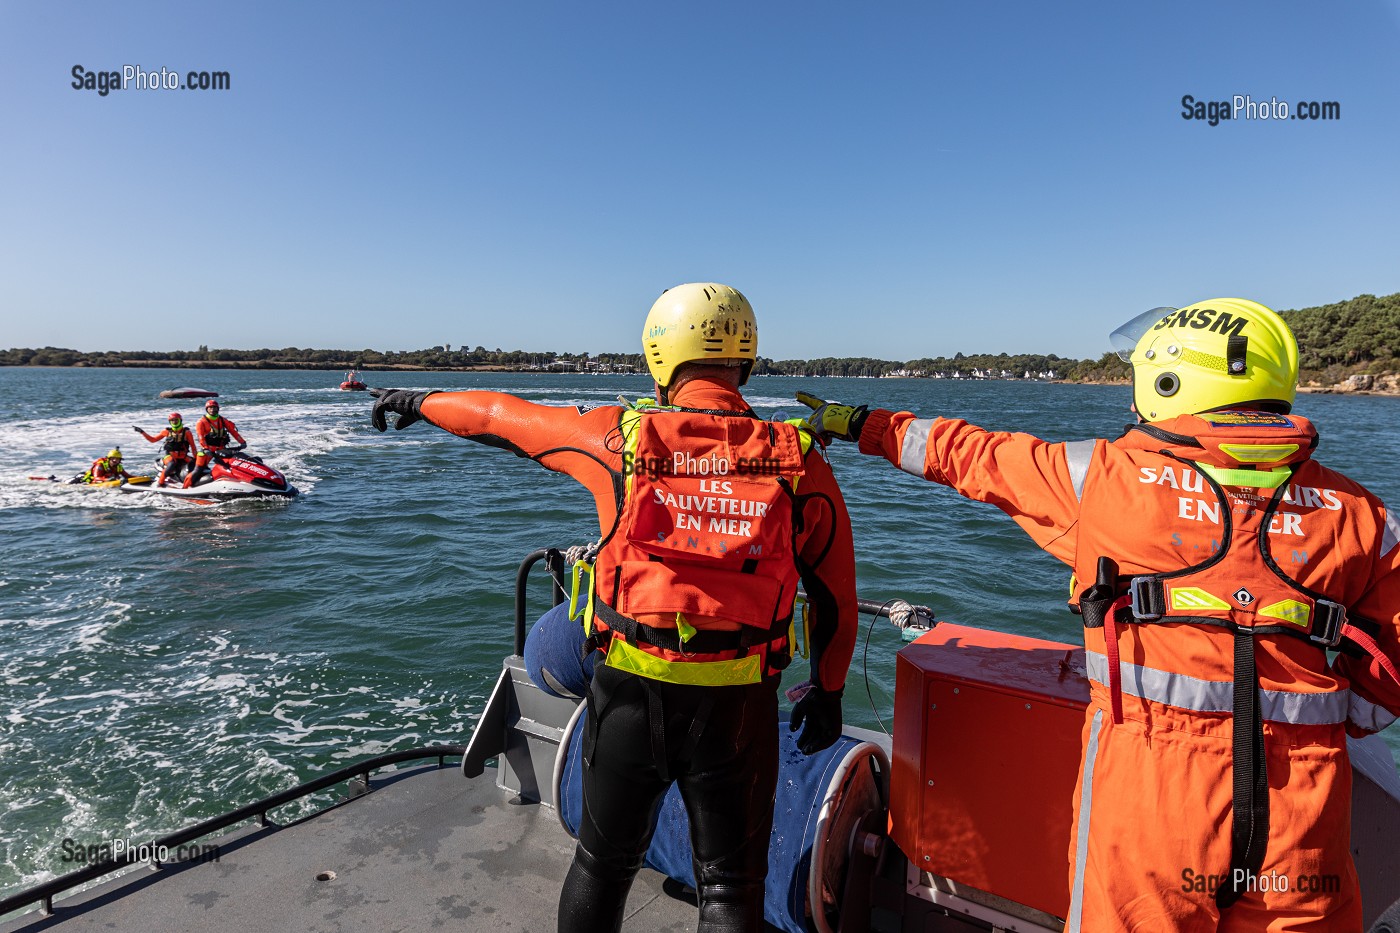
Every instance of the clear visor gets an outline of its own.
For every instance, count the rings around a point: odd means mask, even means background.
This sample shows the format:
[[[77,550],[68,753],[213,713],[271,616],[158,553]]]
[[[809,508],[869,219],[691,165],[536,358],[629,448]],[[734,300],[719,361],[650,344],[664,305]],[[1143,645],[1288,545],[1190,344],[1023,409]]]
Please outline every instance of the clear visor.
[[[1114,330],[1109,337],[1116,354],[1125,362],[1131,362],[1132,353],[1143,336],[1153,327],[1178,309],[1170,307],[1158,307],[1142,313]]]

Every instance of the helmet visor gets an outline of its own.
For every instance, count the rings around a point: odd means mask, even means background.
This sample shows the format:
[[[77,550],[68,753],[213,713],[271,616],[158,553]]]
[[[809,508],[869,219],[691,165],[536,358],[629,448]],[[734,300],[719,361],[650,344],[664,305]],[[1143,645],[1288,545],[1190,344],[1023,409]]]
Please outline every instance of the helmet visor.
[[[1178,309],[1170,307],[1158,307],[1142,313],[1114,330],[1109,337],[1116,354],[1125,362],[1131,362],[1132,354],[1143,336],[1158,323]]]

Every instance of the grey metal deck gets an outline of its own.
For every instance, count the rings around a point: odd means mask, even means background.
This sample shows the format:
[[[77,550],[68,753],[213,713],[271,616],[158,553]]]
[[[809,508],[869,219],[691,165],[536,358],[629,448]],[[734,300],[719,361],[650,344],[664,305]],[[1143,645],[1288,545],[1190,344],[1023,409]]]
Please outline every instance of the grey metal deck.
[[[375,780],[376,790],[298,824],[215,839],[221,846],[219,861],[153,870],[143,867],[100,886],[56,902],[54,916],[26,915],[0,926],[2,931],[81,930],[146,933],[206,930],[375,932],[434,930],[554,931],[558,896],[574,847],[551,808],[537,803],[511,804],[514,795],[485,776],[467,780],[455,766],[430,766],[384,773]],[[645,868],[632,889],[624,931],[694,931],[696,907],[664,893],[662,876]],[[335,872],[333,880],[316,880],[324,872]]]

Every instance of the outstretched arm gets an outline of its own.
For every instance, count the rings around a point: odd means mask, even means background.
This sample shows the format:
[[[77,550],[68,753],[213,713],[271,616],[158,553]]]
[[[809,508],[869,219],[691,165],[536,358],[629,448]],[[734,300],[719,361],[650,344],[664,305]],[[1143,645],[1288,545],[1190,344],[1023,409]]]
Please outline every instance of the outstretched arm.
[[[377,399],[373,418],[374,426],[383,431],[387,426],[387,414],[398,414],[398,429],[421,419],[461,437],[505,450],[577,479],[593,493],[602,527],[610,527],[616,510],[614,478],[621,469],[622,440],[617,430],[622,408],[611,406],[584,411],[577,408],[540,405],[503,393],[479,391],[418,393],[401,390],[384,390]]]
[[[1102,456],[1101,443],[1090,441],[1074,444],[1075,463],[1071,464],[1070,445],[1048,442],[1028,434],[989,431],[958,419],[918,419],[913,413],[851,407],[799,393],[797,399],[813,409],[808,426],[825,437],[857,441],[862,453],[882,457],[906,472],[953,488],[967,498],[994,504],[1017,522],[1038,545],[1061,560],[1072,563],[1074,557],[1071,537],[1067,533],[1078,521],[1079,489],[1091,458]]]
[[[910,412],[893,413],[880,409],[871,411],[860,432],[859,447],[863,453],[883,457],[906,472],[951,487],[967,498],[996,505],[1026,531],[1037,544],[1059,559],[1070,562],[1074,559],[1072,536],[1066,534],[1078,521],[1079,498],[1065,443],[1052,443],[1025,433],[989,431],[960,419],[919,419]],[[1087,468],[1089,457],[1102,455],[1095,442],[1081,442],[1089,446],[1076,450]]]

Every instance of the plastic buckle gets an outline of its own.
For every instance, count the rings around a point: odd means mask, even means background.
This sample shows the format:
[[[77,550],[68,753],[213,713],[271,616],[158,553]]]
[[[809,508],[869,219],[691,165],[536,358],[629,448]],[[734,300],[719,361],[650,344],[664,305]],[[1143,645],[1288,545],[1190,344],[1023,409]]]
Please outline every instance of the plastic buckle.
[[[1308,635],[1309,641],[1327,648],[1336,648],[1342,639],[1342,629],[1348,619],[1344,605],[1325,599],[1316,599],[1315,604],[1315,614],[1320,617],[1321,625],[1320,634],[1316,623]]]
[[[1162,617],[1162,609],[1154,607],[1153,603],[1160,603],[1161,599],[1153,589],[1153,585],[1160,585],[1160,581],[1151,576],[1137,576],[1130,579],[1129,590],[1131,602],[1131,609],[1134,619],[1142,621],[1154,621]]]
[[[594,565],[584,560],[580,560],[574,563],[572,576],[569,609],[569,621],[577,621],[583,616],[593,597],[594,573]],[[586,574],[587,580],[584,603],[580,605],[579,598],[582,581]]]

